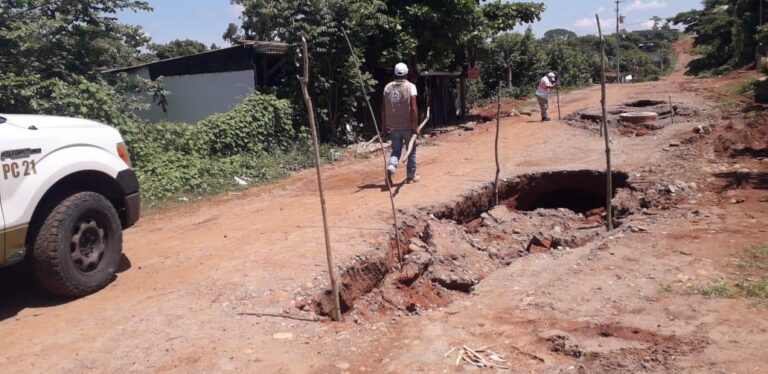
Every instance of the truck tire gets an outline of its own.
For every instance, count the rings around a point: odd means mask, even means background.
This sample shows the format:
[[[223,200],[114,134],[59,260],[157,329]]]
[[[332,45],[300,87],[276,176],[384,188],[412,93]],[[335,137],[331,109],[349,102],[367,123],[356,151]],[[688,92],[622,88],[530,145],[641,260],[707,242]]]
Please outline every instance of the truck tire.
[[[100,194],[92,192],[81,192],[68,197],[56,205],[44,221],[35,239],[32,256],[32,262],[37,279],[41,286],[49,292],[65,297],[81,297],[95,292],[105,287],[113,279],[120,260],[122,245],[122,228],[117,212],[110,202]]]

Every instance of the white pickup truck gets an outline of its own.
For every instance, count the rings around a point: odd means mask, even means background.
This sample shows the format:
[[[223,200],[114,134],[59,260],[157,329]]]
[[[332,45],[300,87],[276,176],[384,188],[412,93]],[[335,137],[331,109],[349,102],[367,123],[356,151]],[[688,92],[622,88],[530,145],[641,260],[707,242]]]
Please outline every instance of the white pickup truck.
[[[121,259],[122,249],[122,231],[138,221],[140,209],[139,183],[131,167],[130,156],[121,136],[116,129],[93,121],[75,118],[29,115],[0,115],[0,267],[11,265],[27,259],[41,286],[51,292],[62,296],[79,297],[98,291],[112,281]]]

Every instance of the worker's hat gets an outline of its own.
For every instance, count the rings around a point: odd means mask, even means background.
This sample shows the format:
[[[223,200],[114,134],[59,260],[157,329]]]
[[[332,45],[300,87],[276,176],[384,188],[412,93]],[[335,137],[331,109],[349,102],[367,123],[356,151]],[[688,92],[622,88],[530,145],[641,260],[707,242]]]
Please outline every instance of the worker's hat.
[[[397,63],[394,70],[395,76],[402,77],[403,77],[407,76],[409,71],[408,66],[404,63]]]

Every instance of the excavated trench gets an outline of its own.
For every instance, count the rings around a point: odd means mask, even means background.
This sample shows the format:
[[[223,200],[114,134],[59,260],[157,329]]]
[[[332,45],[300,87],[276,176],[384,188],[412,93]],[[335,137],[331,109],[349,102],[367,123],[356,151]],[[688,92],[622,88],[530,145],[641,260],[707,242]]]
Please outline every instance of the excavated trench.
[[[403,219],[399,247],[394,238],[359,256],[340,271],[342,312],[357,319],[367,320],[393,313],[418,314],[423,310],[447,305],[457,295],[469,293],[487,275],[523,256],[580,247],[604,235],[604,208],[606,201],[606,173],[592,170],[576,170],[526,174],[501,182],[499,188],[500,204],[495,205],[493,185],[489,184],[470,192],[451,202],[407,213]],[[617,224],[633,211],[623,202],[617,206],[616,201],[639,201],[626,173],[616,172],[612,175],[614,203],[617,213]],[[328,316],[332,306],[330,291],[323,289],[310,292],[308,301],[298,303],[297,307]]]
[[[664,100],[640,99],[618,105],[608,106],[607,111],[607,120],[610,131],[615,131],[622,136],[645,136],[660,130],[672,122],[671,117],[675,117],[675,123],[687,122],[695,120],[700,111],[679,103],[673,103]],[[565,117],[566,123],[571,126],[598,132],[602,119],[602,113],[600,108],[591,108],[572,113]],[[628,118],[635,119],[635,121],[628,120]],[[652,118],[648,115],[653,114]],[[623,114],[625,118],[621,119]]]

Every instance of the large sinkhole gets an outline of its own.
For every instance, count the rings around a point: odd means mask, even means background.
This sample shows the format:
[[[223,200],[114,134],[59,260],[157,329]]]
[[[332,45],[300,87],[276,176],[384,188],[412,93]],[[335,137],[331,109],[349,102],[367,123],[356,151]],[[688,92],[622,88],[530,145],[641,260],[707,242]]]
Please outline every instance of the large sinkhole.
[[[662,100],[661,100],[639,99],[641,100],[637,100],[625,103],[624,105],[628,107],[632,107],[637,108],[657,106],[660,105],[667,104],[667,102]]]
[[[591,170],[576,170],[525,174],[499,183],[499,196],[502,206],[496,206],[493,185],[489,183],[449,202],[415,211],[401,222],[400,243],[392,236],[378,247],[359,256],[340,271],[340,304],[343,314],[353,313],[362,318],[393,310],[409,314],[418,314],[420,310],[447,305],[454,292],[467,293],[491,272],[526,254],[552,250],[561,244],[574,248],[598,238],[603,231],[602,225],[587,224],[588,217],[554,209],[566,209],[580,214],[606,205],[606,172]],[[297,304],[300,309],[309,309],[320,315],[328,316],[333,308],[331,292],[323,287],[310,301]],[[621,188],[631,188],[625,172],[613,172],[612,177],[614,196]],[[492,212],[496,209],[508,209],[515,211],[506,218],[500,214],[492,219],[483,218],[483,213]],[[556,233],[541,232],[551,225],[563,228]],[[516,225],[516,230],[511,233],[503,229],[507,225]],[[522,213],[547,208],[539,214]]]
[[[525,174],[499,184],[499,200],[512,210],[525,211],[532,211],[538,209],[555,209],[564,208],[579,213],[584,213],[596,208],[605,207],[607,199],[606,172],[591,170],[576,170],[572,171],[557,171]],[[443,206],[435,212],[435,216],[442,219],[450,219],[462,224],[467,223],[479,217],[494,206],[493,185],[488,185],[483,188],[470,194],[462,199],[462,203]],[[612,193],[614,197],[618,189],[629,188],[628,177],[626,173],[618,171],[612,173]]]

